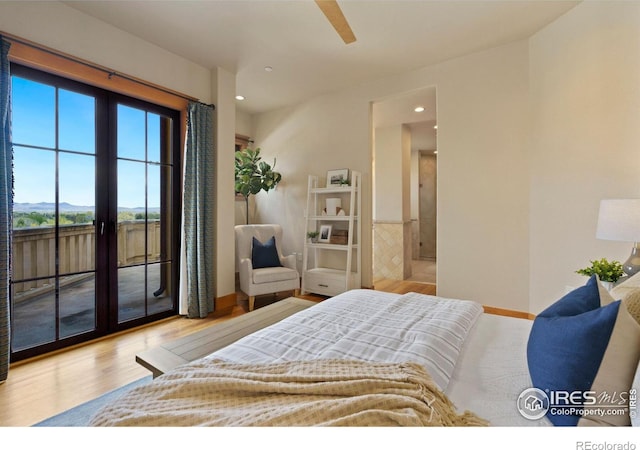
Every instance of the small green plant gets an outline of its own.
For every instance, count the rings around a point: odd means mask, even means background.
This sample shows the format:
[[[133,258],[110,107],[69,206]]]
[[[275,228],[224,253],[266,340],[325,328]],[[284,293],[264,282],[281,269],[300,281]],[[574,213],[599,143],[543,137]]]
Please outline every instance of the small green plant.
[[[319,232],[317,231],[310,231],[308,232],[307,233],[307,237],[312,240],[310,241],[315,241],[319,235]]]
[[[599,260],[591,261],[591,266],[577,270],[576,273],[587,276],[598,275],[600,281],[616,283],[624,274],[623,267],[621,263],[617,261],[608,261],[605,257]]]

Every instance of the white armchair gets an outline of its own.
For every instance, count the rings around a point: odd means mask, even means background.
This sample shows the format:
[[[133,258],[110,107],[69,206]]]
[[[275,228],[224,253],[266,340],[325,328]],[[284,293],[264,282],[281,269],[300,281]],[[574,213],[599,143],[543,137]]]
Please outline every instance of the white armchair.
[[[295,255],[282,256],[282,227],[277,224],[261,224],[257,225],[235,225],[236,257],[236,263],[240,281],[240,290],[249,296],[249,311],[254,310],[255,296],[260,295],[290,290],[294,290],[294,295],[299,295],[300,277],[296,267],[296,260]],[[261,244],[267,244],[265,247],[259,245],[255,250],[257,254],[253,255],[253,237]],[[275,238],[275,249],[269,246],[268,243],[272,237]],[[257,257],[255,267],[254,262],[252,257]],[[268,260],[265,264],[265,255]],[[274,257],[269,260],[269,256]]]

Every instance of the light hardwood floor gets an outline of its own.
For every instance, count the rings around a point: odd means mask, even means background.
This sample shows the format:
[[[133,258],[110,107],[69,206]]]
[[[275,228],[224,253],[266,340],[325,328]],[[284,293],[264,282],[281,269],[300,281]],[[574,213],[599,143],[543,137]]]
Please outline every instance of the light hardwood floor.
[[[135,354],[169,340],[175,339],[249,311],[245,295],[239,294],[237,304],[231,315],[202,319],[170,318],[158,323],[122,333],[70,349],[13,365],[10,370],[8,380],[0,386],[0,426],[28,426],[99,396],[107,392],[141,378],[151,373],[135,362]],[[377,280],[375,290],[399,293],[412,291],[435,295],[435,285],[419,283]],[[257,302],[258,307],[279,299],[267,299]],[[317,296],[301,296],[307,299],[320,301],[325,298]]]

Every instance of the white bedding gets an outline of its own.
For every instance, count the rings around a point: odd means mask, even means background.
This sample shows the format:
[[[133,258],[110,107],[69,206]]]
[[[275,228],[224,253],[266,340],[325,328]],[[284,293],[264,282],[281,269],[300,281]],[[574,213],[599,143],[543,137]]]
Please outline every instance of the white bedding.
[[[494,426],[529,426],[550,425],[546,420],[528,421],[517,411],[517,400],[522,391],[531,386],[526,359],[526,345],[532,321],[484,314],[481,305],[472,301],[448,299],[412,293],[403,295],[367,290],[353,290],[324,301],[250,335],[201,359],[173,370],[111,405],[97,415],[97,423],[133,419],[136,424],[174,423],[176,415],[187,418],[187,423],[208,424],[214,412],[221,417],[221,423],[236,423],[232,407],[224,407],[230,401],[234,406],[241,399],[253,400],[253,388],[267,384],[262,378],[257,383],[248,375],[257,374],[262,377],[276,366],[284,366],[285,373],[298,373],[299,365],[329,362],[361,365],[368,374],[376,364],[393,365],[392,373],[403,371],[397,367],[413,365],[426,375],[426,382],[416,392],[431,392],[444,399],[449,412],[443,416],[461,419],[466,424],[488,423]],[[250,424],[262,424],[262,410],[251,402],[240,415]],[[223,390],[240,385],[245,386],[228,398],[222,397],[218,410],[211,406],[208,395],[218,396]],[[301,381],[295,378],[292,386],[279,379],[273,391],[265,390],[267,400],[271,401],[274,393],[288,392]],[[243,374],[222,385],[215,385],[228,365]],[[340,366],[332,376],[349,375],[338,388],[340,392],[352,384],[351,368]],[[380,398],[365,409],[352,412],[357,415],[369,410],[380,412],[388,400]],[[371,391],[366,390],[348,398],[349,405],[357,398],[371,399]],[[269,414],[280,411],[279,405],[283,400],[278,398],[275,406],[269,404]],[[318,386],[323,390],[327,380],[320,377]],[[437,393],[434,383],[446,396]]]
[[[482,314],[469,334],[467,341],[461,352],[449,385],[445,392],[450,399],[460,409],[468,409],[489,421],[492,426],[552,426],[551,422],[545,417],[539,420],[533,421],[524,418],[517,410],[517,397],[526,389],[532,386],[526,358],[526,349],[529,333],[533,322],[529,320],[488,314]]]
[[[208,357],[236,363],[266,363],[315,359],[350,359],[374,362],[416,362],[425,367],[437,385],[443,390],[447,388],[457,360],[468,333],[483,310],[480,304],[469,301],[455,301],[412,293],[401,295],[369,290],[353,290],[329,299],[271,326],[245,337],[233,344],[214,353]]]
[[[210,357],[240,363],[280,362],[298,359],[329,358],[353,358],[379,362],[396,362],[413,361],[424,365],[440,388],[445,392],[461,412],[468,410],[489,421],[492,426],[550,426],[549,420],[530,421],[521,416],[517,409],[517,398],[523,390],[531,386],[526,357],[526,346],[532,321],[482,313],[482,307],[474,302],[413,294],[404,296],[372,290],[354,290],[332,298],[240,340],[214,353]],[[473,305],[467,318],[469,330],[461,330],[454,340],[461,350],[453,350],[445,357],[430,361],[428,355],[432,354],[420,340],[429,338],[428,322],[436,312],[423,307],[427,301],[443,310]],[[414,333],[417,339],[406,339]]]

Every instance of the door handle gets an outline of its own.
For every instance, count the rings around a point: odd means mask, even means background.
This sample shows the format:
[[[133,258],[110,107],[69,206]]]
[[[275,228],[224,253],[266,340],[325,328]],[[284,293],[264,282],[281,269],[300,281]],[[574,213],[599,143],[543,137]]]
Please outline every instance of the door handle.
[[[100,235],[103,236],[104,234],[105,222],[103,221],[101,221],[100,231]]]

